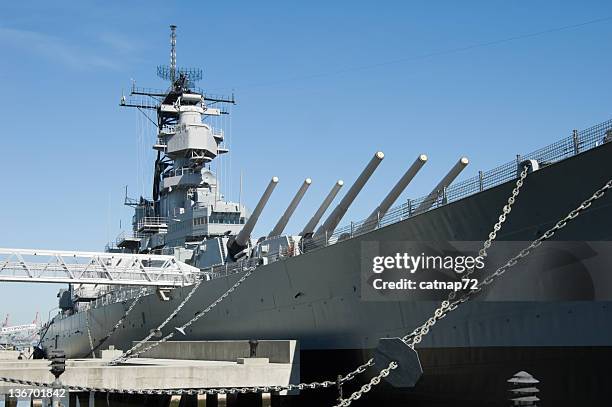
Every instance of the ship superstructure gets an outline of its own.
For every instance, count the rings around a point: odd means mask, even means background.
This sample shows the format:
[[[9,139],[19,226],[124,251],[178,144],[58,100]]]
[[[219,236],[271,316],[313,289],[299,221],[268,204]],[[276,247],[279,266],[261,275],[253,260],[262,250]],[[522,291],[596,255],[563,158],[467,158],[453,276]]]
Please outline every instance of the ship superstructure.
[[[168,90],[151,90],[132,86],[130,97],[122,97],[120,105],[141,110],[146,109],[157,112],[157,141],[153,147],[157,152],[153,178],[152,199],[142,198],[136,200],[126,197],[126,204],[134,208],[133,231],[132,235],[120,235],[117,240],[117,246],[125,251],[140,253],[157,253],[172,254],[181,260],[191,260],[195,256],[194,266],[202,267],[224,263],[226,257],[225,248],[228,237],[238,234],[250,216],[243,204],[224,200],[217,178],[211,167],[211,162],[220,155],[228,153],[228,149],[224,146],[224,134],[222,129],[213,128],[205,119],[230,114],[223,106],[236,103],[233,97],[209,96],[201,89],[195,87],[196,82],[202,78],[202,70],[177,68],[176,63],[176,27],[171,25],[171,62],[169,66],[159,66],[157,72],[159,77],[171,81]]]

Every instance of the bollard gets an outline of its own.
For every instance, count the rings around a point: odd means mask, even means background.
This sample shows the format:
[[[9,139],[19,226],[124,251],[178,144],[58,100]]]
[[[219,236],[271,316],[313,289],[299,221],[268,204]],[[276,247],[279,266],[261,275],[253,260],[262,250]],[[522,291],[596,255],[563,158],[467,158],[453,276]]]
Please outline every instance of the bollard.
[[[180,404],[181,400],[181,396],[179,395],[172,395],[169,402],[169,407],[178,407]]]
[[[60,350],[53,350],[50,355],[51,364],[50,367],[51,367],[50,372],[56,377],[52,385],[53,389],[52,402],[52,407],[57,407],[61,406],[60,399],[58,395],[58,390],[62,388],[61,382],[59,378],[65,371],[65,355],[64,351]]]
[[[33,395],[31,398],[31,404],[30,402],[31,407],[42,407],[43,405],[43,400],[39,398],[35,398]]]
[[[206,407],[207,403],[207,394],[198,394],[197,397],[197,407]]]
[[[272,403],[271,402],[271,393],[261,393],[261,406],[264,407],[271,407]]]
[[[220,407],[227,407],[227,395],[225,394],[218,394],[217,397],[217,406]]]
[[[511,388],[509,390],[512,394],[510,400],[513,406],[528,406],[537,407],[537,402],[541,400],[535,395],[539,393],[539,389],[535,385],[540,382],[530,374],[524,371],[521,371],[516,373],[513,377],[506,381],[511,384]]]
[[[250,356],[248,357],[255,358],[256,356],[258,344],[258,341],[256,340],[249,340],[250,354]]]

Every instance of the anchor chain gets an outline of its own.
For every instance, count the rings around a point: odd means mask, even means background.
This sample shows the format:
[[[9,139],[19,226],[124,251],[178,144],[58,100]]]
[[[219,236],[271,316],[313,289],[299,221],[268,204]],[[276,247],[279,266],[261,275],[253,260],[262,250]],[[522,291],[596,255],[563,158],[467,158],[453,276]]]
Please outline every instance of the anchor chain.
[[[89,321],[89,310],[85,312],[85,317],[86,327],[88,338],[90,349],[90,353],[88,354],[93,354],[94,350],[93,342],[90,328]]]
[[[159,340],[152,343],[142,349],[137,350],[149,340],[154,334],[162,329],[183,308],[197,289],[203,280],[199,280],[185,298],[173,312],[169,316],[169,317],[146,337],[140,341],[129,350],[125,352],[120,356],[112,360],[109,364],[114,365],[124,362],[131,358],[136,357],[145,352],[152,349],[169,340],[175,336],[175,332],[171,332]],[[179,332],[184,334],[184,330],[209,312],[232,293],[237,288],[255,271],[256,265],[248,268],[246,273],[233,285],[205,309],[197,313],[194,317],[184,324],[175,328]]]
[[[263,393],[327,388],[336,385],[335,381],[312,382],[310,383],[290,384],[285,386],[258,386],[244,387],[222,388],[197,388],[175,389],[136,389],[114,388],[105,388],[70,385],[63,385],[58,386],[52,383],[34,381],[4,377],[0,377],[0,381],[32,387],[49,388],[61,388],[75,392],[92,392],[107,393],[130,394],[159,395],[181,395],[185,394],[189,395],[202,394],[234,394]]]
[[[480,257],[486,258],[488,254],[487,251],[491,246],[511,210],[529,172],[529,166],[524,166],[516,182],[511,194],[503,208],[501,213],[479,252]],[[422,340],[422,337],[428,333],[430,328],[440,319],[444,317],[444,313],[448,303],[456,298],[457,292],[453,290],[449,292],[448,296],[434,312],[434,316],[430,318],[422,325],[416,328],[409,334],[403,337],[402,341],[414,349],[414,346]],[[387,367],[383,369],[366,384],[348,398],[342,400],[334,407],[347,407],[355,400],[359,399],[361,395],[370,391],[372,387],[380,383],[381,379],[388,376],[390,371],[397,368],[398,364],[392,360]],[[466,270],[463,277],[467,277],[473,273],[475,268],[471,267]],[[374,358],[368,360],[365,365],[370,366],[374,366]]]
[[[151,338],[167,324],[171,320],[176,316],[189,300],[193,295],[197,289],[201,284],[203,280],[198,280],[196,284],[192,288],[188,294],[177,307],[157,328],[153,330],[144,338],[140,341],[134,345],[128,350],[121,355],[114,359],[109,363],[112,365],[124,361],[136,355],[132,355],[135,349],[139,348],[141,346]]]
[[[513,204],[515,203],[525,179],[529,172],[529,166],[524,166],[520,174],[512,191],[511,195],[508,199],[506,204],[502,207],[502,212],[498,218],[498,221],[494,224],[493,229],[489,234],[482,247],[479,251],[479,256],[485,259],[488,255],[487,251],[491,246],[493,242],[497,237],[497,233],[501,230],[502,226],[506,220],[512,209]],[[475,266],[467,269],[463,276],[465,278],[471,275],[475,271]],[[452,290],[448,296],[448,300],[451,301],[456,297],[457,291]]]
[[[485,259],[488,255],[487,250],[490,248],[493,242],[497,237],[497,233],[500,231],[520,193],[520,191],[529,172],[529,166],[524,166],[518,178],[510,196],[502,209],[502,212],[498,218],[498,221],[494,224],[493,229],[489,234],[482,247],[479,251],[479,256]],[[433,316],[422,325],[416,328],[409,334],[401,339],[410,346],[409,339],[414,337],[414,342],[411,347],[421,342],[422,338],[421,332],[427,333],[430,327],[434,325],[437,320],[445,316],[444,312],[448,306],[457,296],[457,291],[453,290],[448,293],[447,300],[442,302],[438,308],[434,312]],[[467,278],[474,272],[475,267],[471,267],[466,270],[462,277]]]
[[[359,374],[363,373],[368,369],[366,368],[370,367],[374,365],[374,362],[372,358],[365,363],[361,365],[351,372],[344,376],[340,376],[339,380],[337,381],[341,383],[341,384],[352,380]]]
[[[147,292],[146,288],[142,288],[122,316],[111,329],[98,343],[95,347],[93,347],[90,353],[85,356],[92,354],[104,344],[114,333],[121,325],[123,322],[135,307],[138,302]]]
[[[490,275],[478,283],[476,287],[463,295],[458,299],[451,302],[447,300],[443,301],[439,308],[435,310],[434,315],[414,331],[401,339],[413,349],[439,320],[443,318],[449,313],[457,309],[459,305],[466,302],[482,290],[483,286],[488,286],[501,276],[509,269],[518,263],[518,261],[528,256],[533,250],[541,245],[545,241],[549,239],[558,231],[564,228],[570,222],[581,214],[592,205],[593,202],[604,196],[607,191],[612,188],[612,178],[604,186],[599,189],[562,219],[536,239],[526,248],[525,248]],[[381,379],[389,375],[390,371],[395,369],[399,366],[393,360],[387,367],[383,369],[366,384],[352,394],[350,397],[343,400],[334,407],[348,407],[353,401],[358,399],[364,394],[370,391],[372,387],[380,383]],[[416,336],[413,332],[417,332]]]

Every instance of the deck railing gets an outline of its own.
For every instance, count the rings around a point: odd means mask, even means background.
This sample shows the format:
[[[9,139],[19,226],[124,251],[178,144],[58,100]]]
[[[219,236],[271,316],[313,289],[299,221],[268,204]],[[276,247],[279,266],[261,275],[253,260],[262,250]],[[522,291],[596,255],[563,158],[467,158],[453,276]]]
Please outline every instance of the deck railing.
[[[423,203],[430,199],[427,203],[431,204],[428,210],[434,209],[513,180],[517,178],[521,168],[520,164],[526,160],[536,160],[541,168],[573,156],[601,145],[607,142],[612,142],[612,119],[580,131],[575,131],[572,135],[525,155],[519,155],[513,160],[488,171],[480,172],[476,176],[451,185],[432,198],[426,196],[415,199],[409,199],[404,203],[389,210],[385,215],[365,225],[365,220],[351,223],[335,230],[333,234],[312,239],[304,243],[304,251],[335,243],[340,240],[360,235],[374,229],[395,223],[416,215],[415,210]]]

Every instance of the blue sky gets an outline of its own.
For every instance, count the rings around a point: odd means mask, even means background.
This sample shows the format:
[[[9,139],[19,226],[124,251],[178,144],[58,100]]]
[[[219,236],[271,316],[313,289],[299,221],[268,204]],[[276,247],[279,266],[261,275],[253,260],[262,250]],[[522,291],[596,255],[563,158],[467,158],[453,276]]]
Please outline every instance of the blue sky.
[[[61,2],[3,2],[0,6],[0,66],[3,168],[0,207],[0,247],[100,250],[119,232],[119,221],[128,225],[131,214],[122,204],[125,185],[135,194],[149,175],[152,153],[142,145],[152,143],[153,134],[143,135],[143,119],[135,112],[118,107],[120,95],[133,78],[139,86],[166,87],[155,75],[155,66],[169,62],[168,24],[178,24],[178,65],[204,67],[203,87],[213,93],[237,94],[231,122],[231,158],[225,162],[224,191],[237,201],[240,171],[244,173],[243,201],[252,208],[272,174],[282,179],[260,221],[259,234],[267,233],[306,176],[314,182],[287,230],[299,232],[337,178],[352,182],[375,151],[382,150],[387,156],[344,220],[364,218],[419,153],[427,153],[431,160],[400,199],[424,195],[462,154],[472,159],[463,176],[468,177],[565,136],[574,128],[583,128],[610,118],[612,5],[605,1],[564,2],[550,1],[488,1],[334,2],[203,2],[199,1]],[[0,315],[10,311],[12,323],[26,322],[56,306],[57,285],[0,284]]]

